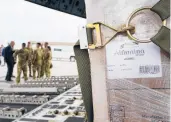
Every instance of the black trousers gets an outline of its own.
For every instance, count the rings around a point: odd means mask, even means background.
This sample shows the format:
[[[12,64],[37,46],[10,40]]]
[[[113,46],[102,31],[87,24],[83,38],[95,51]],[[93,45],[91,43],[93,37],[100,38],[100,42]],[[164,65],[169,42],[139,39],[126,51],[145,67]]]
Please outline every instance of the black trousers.
[[[6,80],[9,81],[10,81],[12,76],[14,65],[13,63],[7,63],[7,68],[8,68],[6,76]]]

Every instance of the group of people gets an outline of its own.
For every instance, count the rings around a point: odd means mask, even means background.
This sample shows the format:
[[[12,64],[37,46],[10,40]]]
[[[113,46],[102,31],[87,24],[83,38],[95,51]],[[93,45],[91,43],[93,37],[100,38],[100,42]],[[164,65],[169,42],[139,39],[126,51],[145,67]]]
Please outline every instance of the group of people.
[[[28,70],[27,70],[29,67],[29,77],[33,77],[33,79],[44,77],[45,74],[47,76],[45,77],[50,77],[51,73],[50,74],[50,69],[52,66],[51,59],[52,61],[52,55],[51,48],[46,41],[43,48],[43,44],[39,43],[36,44],[36,49],[34,50],[32,49],[31,44],[29,41],[26,46],[26,43],[22,43],[22,45],[21,49],[14,50],[15,41],[12,41],[11,42],[4,50],[4,59],[7,64],[8,72],[7,70],[6,81],[12,81],[11,77],[12,77],[14,65],[15,65],[17,61],[17,72],[16,83],[20,83],[21,72],[22,73],[23,71],[23,77],[26,82],[28,80],[27,73]]]

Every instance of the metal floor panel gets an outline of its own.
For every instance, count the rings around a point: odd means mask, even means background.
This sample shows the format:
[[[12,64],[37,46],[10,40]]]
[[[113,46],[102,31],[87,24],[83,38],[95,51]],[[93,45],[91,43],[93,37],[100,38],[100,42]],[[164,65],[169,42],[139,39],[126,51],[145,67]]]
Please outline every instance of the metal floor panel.
[[[8,106],[12,108],[19,108],[23,107],[27,109],[28,112],[34,109],[40,105],[36,105],[24,104],[14,104],[4,103],[0,103],[0,106]]]
[[[3,99],[0,104],[0,107],[18,108],[23,108],[27,109],[27,113],[40,106],[41,105],[35,104],[15,103],[9,103],[12,98],[10,96],[10,100],[9,101],[8,97],[3,97],[6,95],[25,95],[27,99],[27,96],[31,96],[35,95],[39,96],[40,95],[49,95],[50,97],[50,99],[52,99],[59,95],[55,87],[53,88],[49,87],[51,88],[46,87],[42,88],[21,88],[23,87],[17,88],[11,88],[11,85],[14,84],[15,84],[15,78],[11,78],[13,79],[13,82],[8,82],[4,80],[6,75],[7,67],[1,67],[0,65],[0,95],[2,95]],[[57,62],[53,61],[54,67],[52,70],[52,76],[60,80],[61,79],[59,78],[64,79],[64,83],[66,78],[67,81],[68,79],[75,80],[75,77],[77,77],[77,73],[76,64],[72,62]],[[6,114],[4,118],[0,118],[0,122],[10,122],[14,121],[14,118],[10,118],[6,118]],[[17,69],[15,65],[14,71],[13,75],[17,76],[16,69]],[[21,77],[21,83],[25,83],[23,79]],[[63,69],[64,64],[68,69],[66,69],[67,68]],[[7,117],[9,116],[8,112],[8,109],[7,112]],[[72,71],[70,70],[69,69],[73,69]],[[65,76],[70,76],[70,78],[68,77]],[[29,80],[32,80],[30,77]],[[15,91],[16,93],[13,92]],[[2,103],[5,102],[7,103]],[[12,114],[14,113],[9,113]],[[60,90],[59,88],[58,90]],[[5,92],[6,90],[6,94]],[[1,117],[3,117],[2,115]],[[16,118],[18,118],[17,116]],[[7,100],[4,100],[5,99]],[[11,114],[10,116],[11,117]]]
[[[12,119],[1,119],[0,117],[0,122],[12,122],[14,120]]]

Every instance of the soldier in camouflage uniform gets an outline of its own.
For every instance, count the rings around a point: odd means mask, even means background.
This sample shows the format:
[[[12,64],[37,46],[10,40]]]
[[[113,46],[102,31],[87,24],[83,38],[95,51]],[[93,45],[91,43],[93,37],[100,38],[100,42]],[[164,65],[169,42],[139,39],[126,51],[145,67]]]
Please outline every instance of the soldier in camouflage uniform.
[[[29,59],[28,63],[29,71],[29,77],[32,77],[32,63],[33,53],[33,49],[31,48],[31,44],[32,43],[28,42],[27,48],[29,52]]]
[[[22,43],[22,49],[18,50],[16,50],[14,54],[13,54],[15,61],[18,55],[18,60],[17,71],[17,75],[16,82],[17,84],[20,83],[20,77],[22,70],[24,75],[24,80],[27,81],[28,80],[27,73],[27,68],[29,56],[29,53],[27,49],[26,48],[26,44],[24,43]]]
[[[44,47],[45,48],[41,47],[43,54],[43,60],[41,70],[41,77],[44,77],[45,70],[46,66],[45,65],[46,61],[44,60],[48,51],[47,46],[48,48],[48,42],[46,42],[44,43]]]
[[[48,46],[44,56],[44,60],[45,70],[46,77],[48,77],[49,78],[51,74],[50,71],[51,62],[52,58],[51,48],[52,47]]]
[[[43,55],[42,51],[40,47],[41,47],[41,44],[39,43],[37,43],[37,48],[38,49],[34,50],[33,55],[33,63],[32,61],[33,65],[33,79],[36,79],[36,70],[37,72],[37,78],[40,78],[41,68],[43,59]]]

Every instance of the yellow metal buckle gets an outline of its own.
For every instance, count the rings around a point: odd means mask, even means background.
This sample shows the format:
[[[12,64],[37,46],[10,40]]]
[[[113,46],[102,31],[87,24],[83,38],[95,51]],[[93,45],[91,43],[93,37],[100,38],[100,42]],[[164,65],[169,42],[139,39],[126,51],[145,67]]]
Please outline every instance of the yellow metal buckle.
[[[93,31],[95,28],[96,37],[96,41],[93,41],[94,39],[93,40],[92,38],[93,43],[88,45],[89,49],[94,49],[98,47],[101,47],[102,45],[102,40],[101,35],[100,24],[98,23],[94,24],[88,24],[87,23],[86,28],[91,28]],[[92,37],[93,37],[93,36],[92,35]]]
[[[134,27],[130,25],[127,27],[124,25],[120,26],[119,29],[114,28],[110,26],[100,22],[95,22],[97,23],[89,24],[85,27],[87,28],[91,28],[93,32],[94,28],[95,30],[96,35],[95,36],[91,35],[93,37],[91,38],[96,37],[96,39],[91,39],[91,44],[89,44],[88,48],[91,49],[99,48],[103,47],[108,44],[112,39],[113,41],[113,37],[114,39],[118,33],[124,33],[128,30],[130,30],[130,32],[135,29]],[[114,32],[112,36],[107,40],[102,40],[101,31],[100,26],[101,28],[101,25],[113,31]],[[89,39],[87,40],[90,40],[90,38],[88,37]]]

